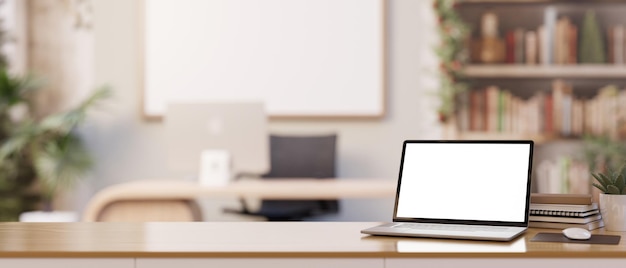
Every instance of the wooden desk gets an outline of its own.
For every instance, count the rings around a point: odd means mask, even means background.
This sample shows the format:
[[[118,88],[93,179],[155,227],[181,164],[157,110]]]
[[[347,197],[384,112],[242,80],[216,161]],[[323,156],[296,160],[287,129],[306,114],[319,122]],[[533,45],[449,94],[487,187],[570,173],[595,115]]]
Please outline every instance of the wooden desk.
[[[83,216],[84,221],[95,221],[97,212],[110,203],[117,200],[137,200],[156,199],[160,200],[171,199],[189,199],[207,197],[225,197],[271,199],[329,199],[352,198],[395,198],[397,182],[393,180],[348,178],[350,179],[283,179],[261,180],[240,180],[224,186],[201,186],[197,182],[169,180],[150,180],[136,181],[114,185],[106,188],[97,193],[90,201],[85,210]]]
[[[375,268],[428,267],[596,267],[621,267],[626,259],[626,242],[623,238],[619,245],[599,245],[529,242],[538,231],[558,232],[558,230],[541,230],[531,229],[523,236],[511,242],[491,242],[436,239],[377,237],[363,235],[358,231],[379,223],[363,222],[249,222],[191,223],[0,223],[0,267],[20,268],[25,267],[91,267],[157,268],[166,267],[296,267],[305,263],[307,267],[370,267]],[[623,235],[625,233],[611,233],[598,230],[593,232]]]

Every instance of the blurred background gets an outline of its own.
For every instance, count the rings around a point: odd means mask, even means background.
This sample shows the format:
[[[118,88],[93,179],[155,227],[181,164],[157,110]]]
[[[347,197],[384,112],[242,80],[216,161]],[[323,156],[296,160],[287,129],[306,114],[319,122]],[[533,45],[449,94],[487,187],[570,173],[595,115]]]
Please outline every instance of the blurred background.
[[[273,164],[291,165],[277,149],[281,142],[273,136],[299,136],[334,135],[331,163],[332,172],[322,176],[343,179],[381,180],[394,184],[397,180],[402,141],[408,139],[531,139],[536,141],[532,191],[550,193],[593,193],[589,173],[621,166],[626,150],[623,146],[626,92],[622,90],[626,73],[626,39],[623,16],[626,6],[619,1],[499,0],[343,0],[339,1],[283,0],[249,1],[244,0],[182,1],[154,0],[2,0],[0,6],[2,21],[2,86],[0,169],[0,212],[2,220],[14,221],[23,211],[48,210],[73,212],[77,221],[97,194],[110,187],[137,181],[195,181],[194,176],[171,168],[170,149],[173,139],[163,118],[169,101],[204,101],[230,99],[236,94],[246,100],[265,100],[267,141],[271,143],[272,170],[265,177],[300,177],[276,171]],[[338,199],[339,209],[333,213],[304,218],[308,220],[349,221],[388,221],[392,218],[394,193],[384,197]],[[225,209],[241,206],[239,198],[203,196],[197,200],[204,221],[251,220],[237,213],[225,213]],[[199,117],[192,115],[178,122],[196,122]]]
[[[90,111],[86,120],[76,129],[93,158],[94,166],[75,187],[64,189],[54,199],[55,209],[82,212],[91,197],[101,189],[115,184],[137,180],[164,179],[187,179],[168,169],[165,128],[163,122],[145,119],[143,107],[143,39],[146,30],[142,24],[143,1],[109,0],[7,0],[2,3],[7,39],[5,47],[11,61],[10,68],[18,75],[32,74],[43,80],[42,89],[38,90],[36,100],[39,114],[46,114],[61,111],[75,106],[96,88],[105,85],[112,91],[112,95]],[[384,114],[373,118],[269,118],[268,131],[275,134],[304,135],[322,133],[337,133],[336,174],[337,178],[377,178],[395,182],[398,173],[401,144],[404,139],[441,139],[441,130],[436,111],[437,68],[438,60],[433,51],[437,38],[436,21],[431,1],[395,0],[387,2],[384,8],[384,49],[384,99]],[[383,221],[391,219],[394,197],[384,198],[341,200],[341,212],[319,220],[362,221]],[[207,220],[237,220],[236,215],[222,215],[222,208],[239,202],[234,198],[209,199],[200,201]],[[173,19],[166,22],[177,28],[177,21]],[[171,5],[184,4],[170,0]],[[357,94],[348,98],[360,98]],[[179,40],[168,40],[174,44]]]

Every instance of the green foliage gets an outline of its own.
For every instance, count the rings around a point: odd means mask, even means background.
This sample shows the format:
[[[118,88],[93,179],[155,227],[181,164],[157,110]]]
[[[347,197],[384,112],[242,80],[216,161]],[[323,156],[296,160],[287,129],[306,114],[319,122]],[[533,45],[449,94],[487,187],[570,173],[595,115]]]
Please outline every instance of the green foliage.
[[[582,27],[580,40],[579,59],[581,63],[605,63],[606,60],[604,39],[601,28],[596,18],[594,10],[590,10],[585,13]]]
[[[616,171],[611,170],[613,169],[608,169],[608,173],[591,173],[596,182],[593,182],[592,185],[600,190],[605,194],[626,195],[626,170],[623,165]]]
[[[436,53],[440,60],[440,88],[438,92],[438,96],[440,100],[440,107],[437,109],[441,120],[445,122],[455,111],[455,104],[457,95],[466,90],[467,85],[460,81],[464,78],[463,67],[467,60],[467,55],[465,47],[469,32],[469,27],[461,19],[456,10],[457,0],[436,0],[434,3],[434,9],[438,18],[438,31],[440,39],[440,44],[436,49]]]
[[[7,131],[7,136],[0,148],[0,172],[13,173],[19,176],[26,174],[38,180],[38,185],[44,201],[49,205],[56,192],[61,189],[67,189],[71,187],[92,168],[92,161],[86,148],[76,133],[77,127],[84,122],[89,108],[110,95],[110,90],[104,87],[97,90],[77,107],[66,111],[50,115],[38,120],[31,117],[24,118],[18,122],[9,122],[14,126]],[[19,91],[14,86],[12,91]]]
[[[583,137],[584,145],[584,152],[586,160],[589,165],[589,170],[593,172],[599,171],[600,172],[608,169],[617,170],[626,158],[626,144],[621,141],[612,139],[607,136],[597,136],[587,135]]]
[[[70,110],[49,115],[42,118],[35,118],[32,98],[34,93],[40,88],[41,83],[31,76],[20,76],[10,74],[6,68],[0,68],[0,139],[1,143],[0,148],[0,221],[16,221],[21,212],[37,209],[38,204],[42,201],[49,207],[54,196],[60,189],[69,189],[92,168],[92,161],[86,148],[76,133],[78,126],[84,122],[87,115],[87,111],[101,100],[110,96],[110,90],[105,87],[96,90],[85,100],[76,107]]]
[[[6,56],[0,50],[0,214],[0,221],[17,221],[21,212],[35,210],[43,199],[48,205],[58,189],[70,187],[91,168],[92,162],[86,149],[76,133],[76,129],[85,119],[87,110],[102,99],[110,95],[110,90],[106,88],[98,89],[86,100],[77,107],[68,111],[39,118],[34,117],[33,93],[41,88],[41,83],[32,76],[22,76],[11,74],[8,70],[8,62]],[[0,18],[0,46],[8,41],[8,35],[2,26],[3,22]]]

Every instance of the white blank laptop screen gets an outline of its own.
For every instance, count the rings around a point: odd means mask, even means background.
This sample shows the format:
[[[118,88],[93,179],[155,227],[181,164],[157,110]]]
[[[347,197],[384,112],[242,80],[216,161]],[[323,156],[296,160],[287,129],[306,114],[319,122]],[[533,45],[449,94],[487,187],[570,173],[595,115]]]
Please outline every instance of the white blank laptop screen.
[[[531,144],[514,143],[406,143],[400,186],[395,218],[413,218],[521,222],[525,221],[525,214]]]

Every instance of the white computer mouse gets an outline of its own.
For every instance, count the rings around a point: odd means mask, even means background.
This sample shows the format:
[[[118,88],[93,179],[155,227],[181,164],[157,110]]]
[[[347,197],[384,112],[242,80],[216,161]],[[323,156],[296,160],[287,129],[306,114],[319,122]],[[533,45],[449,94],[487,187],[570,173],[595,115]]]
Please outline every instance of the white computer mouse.
[[[563,230],[562,231],[562,232],[567,238],[575,240],[586,240],[590,238],[591,237],[591,233],[587,230],[582,228],[567,228]]]

